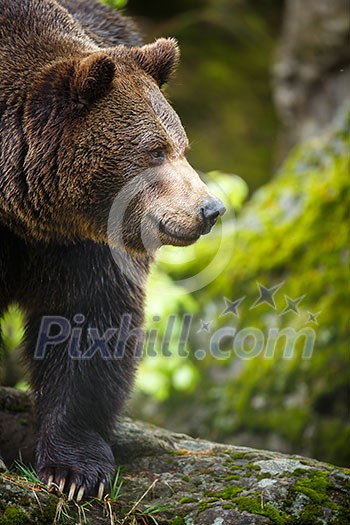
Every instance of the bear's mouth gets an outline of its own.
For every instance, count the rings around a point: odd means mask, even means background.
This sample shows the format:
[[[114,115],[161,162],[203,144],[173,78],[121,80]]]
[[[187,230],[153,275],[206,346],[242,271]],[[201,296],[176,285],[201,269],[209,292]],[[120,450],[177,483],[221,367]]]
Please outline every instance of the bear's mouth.
[[[178,243],[182,243],[191,244],[195,242],[199,239],[200,235],[200,233],[193,234],[189,235],[185,233],[180,233],[170,226],[163,223],[163,222],[159,221],[158,226],[159,224],[159,231],[164,234],[168,237],[175,240]]]

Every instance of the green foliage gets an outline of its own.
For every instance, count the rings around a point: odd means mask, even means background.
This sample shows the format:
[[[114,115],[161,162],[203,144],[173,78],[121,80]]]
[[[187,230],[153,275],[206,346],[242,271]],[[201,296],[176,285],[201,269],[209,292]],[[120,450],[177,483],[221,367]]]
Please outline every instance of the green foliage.
[[[2,341],[5,347],[9,352],[17,348],[21,342],[23,338],[24,333],[23,324],[24,323],[23,314],[16,306],[12,306],[5,314],[1,320],[0,318],[0,331],[2,335]]]
[[[121,9],[125,7],[127,5],[128,1],[129,0],[103,0],[106,4],[117,9]]]
[[[23,314],[18,307],[13,305],[10,308],[0,320],[0,384],[7,386],[13,386],[20,381],[22,375],[18,365],[19,359],[19,347],[23,339],[24,333],[24,321]]]
[[[14,471],[18,473],[20,479],[24,479],[24,480],[34,484],[39,484],[41,483],[35,470],[32,466],[27,466],[19,461],[15,461],[14,470]]]
[[[330,428],[334,422],[339,432],[338,420],[345,415],[346,390],[349,378],[349,359],[345,310],[349,297],[349,281],[347,277],[347,267],[349,256],[347,249],[348,231],[346,204],[349,200],[349,159],[347,153],[350,141],[346,122],[343,130],[295,150],[279,177],[257,193],[247,207],[239,222],[234,254],[228,272],[215,282],[215,292],[226,294],[228,289],[234,290],[234,298],[245,294],[252,305],[256,294],[256,279],[262,282],[268,287],[285,280],[283,292],[293,299],[305,295],[299,316],[291,312],[282,316],[284,302],[280,293],[277,297],[277,313],[268,306],[242,309],[238,327],[251,326],[263,329],[268,326],[275,326],[280,329],[290,326],[299,331],[306,325],[316,330],[316,341],[311,359],[302,359],[302,349],[299,344],[291,359],[285,359],[278,346],[274,359],[267,359],[262,356],[246,361],[237,379],[228,383],[221,399],[226,399],[220,406],[227,417],[233,409],[236,416],[235,427],[251,428],[255,431],[277,431],[297,447],[305,431],[311,424],[317,427],[309,445],[312,454],[316,452],[320,437],[318,431],[322,418],[327,417]],[[335,444],[349,434],[350,428],[345,425],[338,435],[333,435],[332,448],[324,457],[332,461],[345,461],[346,448],[341,452]],[[320,312],[316,325],[309,321],[307,311]]]
[[[120,468],[119,466],[115,475],[114,480],[110,479],[110,491],[109,496],[112,501],[116,501],[121,495],[121,490],[123,485],[123,481],[121,480],[120,479]]]

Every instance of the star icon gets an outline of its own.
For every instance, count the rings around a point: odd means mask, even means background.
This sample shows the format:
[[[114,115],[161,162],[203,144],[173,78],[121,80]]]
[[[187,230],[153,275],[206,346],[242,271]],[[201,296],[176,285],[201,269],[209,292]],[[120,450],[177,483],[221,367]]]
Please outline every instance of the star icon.
[[[275,303],[274,296],[283,285],[284,285],[285,281],[282,282],[270,288],[268,288],[257,282],[257,286],[259,287],[259,294],[260,294],[258,298],[255,302],[250,308],[251,309],[255,308],[260,305],[262,304],[266,304],[270,306],[276,310],[276,305]]]
[[[288,295],[284,295],[286,303],[287,303],[285,308],[284,309],[279,315],[283,315],[288,312],[293,312],[299,315],[299,311],[298,306],[301,302],[304,299],[305,295],[300,296],[295,299],[291,299]]]
[[[309,311],[307,311],[308,315],[308,320],[305,322],[307,323],[311,322],[317,325],[318,325],[317,317],[318,317],[321,312],[322,311],[316,312],[318,313],[313,313]]]
[[[225,310],[222,312],[221,316],[231,313],[237,317],[239,317],[238,308],[245,298],[245,296],[233,301],[232,301],[224,297],[224,299],[226,306]]]
[[[210,333],[210,326],[212,323],[212,321],[206,321],[200,320],[201,325],[197,333],[206,332]]]

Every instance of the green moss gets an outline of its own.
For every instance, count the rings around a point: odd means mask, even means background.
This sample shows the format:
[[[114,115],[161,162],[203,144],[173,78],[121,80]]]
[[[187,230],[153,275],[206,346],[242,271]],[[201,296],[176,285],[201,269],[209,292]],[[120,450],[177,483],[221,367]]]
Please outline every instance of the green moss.
[[[309,469],[298,468],[293,471],[289,471],[283,474],[283,476],[287,476],[289,477],[293,476],[298,477],[306,475],[309,473]]]
[[[202,512],[211,507],[212,505],[213,504],[217,502],[217,498],[210,498],[206,500],[200,500],[202,501],[198,502],[197,508],[199,512]]]
[[[29,523],[29,519],[27,515],[24,511],[19,508],[11,506],[8,506],[5,511],[3,515],[0,518],[0,525],[25,525]]]
[[[284,525],[290,522],[289,517],[284,513],[280,512],[272,506],[268,504],[262,505],[261,501],[259,497],[252,497],[246,496],[244,497],[238,497],[233,499],[233,502],[236,503],[240,511],[247,511],[254,514],[265,516],[271,519],[274,524],[279,525]]]
[[[234,474],[230,475],[224,478],[224,481],[239,480],[241,476],[240,476],[237,474]]]
[[[199,502],[198,507],[198,512],[202,512],[206,510],[209,506],[209,503],[207,501],[203,500]]]
[[[323,513],[319,505],[311,504],[305,506],[300,515],[298,522],[303,525],[315,525],[318,523],[323,523],[323,521],[322,521],[317,518],[322,518],[323,514]]]
[[[244,459],[246,455],[246,453],[242,452],[238,452],[234,453],[230,455],[231,459],[236,460],[240,459]]]
[[[171,525],[186,525],[186,523],[183,517],[177,516],[179,517],[174,518],[171,523]]]
[[[207,492],[206,495],[216,497],[214,498],[227,500],[231,499],[241,492],[243,491],[243,489],[234,485],[232,485],[219,492],[216,493],[212,492]]]
[[[182,480],[185,482],[189,482],[190,480],[189,476],[187,475],[186,475],[182,477]]]
[[[198,499],[191,497],[184,497],[179,500],[179,504],[191,503],[194,502],[198,501]]]
[[[234,501],[238,506],[241,511],[245,511],[244,510],[248,511],[252,513],[257,513],[258,509],[259,511],[261,507],[259,500],[257,498],[253,498],[248,496],[243,496],[245,497],[238,497],[234,499]]]
[[[273,476],[270,473],[266,472],[259,474],[254,477],[258,480],[271,478]]]
[[[326,504],[329,500],[327,493],[327,489],[329,488],[329,473],[321,471],[309,471],[307,477],[300,478],[295,484],[294,490],[301,492],[311,499],[314,502],[320,504]]]
[[[243,489],[239,487],[235,486],[232,486],[228,487],[221,492],[216,495],[222,499],[230,499],[234,497],[238,494],[243,491]]]
[[[16,503],[21,506],[24,507],[30,506],[32,502],[31,498],[28,496],[23,495],[16,498]]]
[[[251,463],[247,463],[244,468],[246,469],[255,470],[261,470],[259,466]]]
[[[350,505],[348,502],[344,507],[340,509],[339,513],[337,515],[336,521],[334,521],[334,525],[348,525],[350,522]]]
[[[38,523],[43,524],[41,525],[46,525],[54,522],[54,520],[57,510],[57,499],[55,496],[51,496],[49,499],[41,509],[40,515]]]
[[[231,503],[226,503],[222,505],[222,508],[225,510],[230,510],[235,508],[235,505]]]
[[[243,466],[242,465],[238,465],[234,464],[232,458],[228,458],[223,461],[223,466],[229,467],[231,471],[232,470],[242,470]]]

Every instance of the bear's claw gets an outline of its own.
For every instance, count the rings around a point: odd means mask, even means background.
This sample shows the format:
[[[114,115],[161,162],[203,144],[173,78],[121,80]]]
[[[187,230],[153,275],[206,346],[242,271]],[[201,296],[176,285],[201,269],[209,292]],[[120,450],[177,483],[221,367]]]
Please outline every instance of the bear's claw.
[[[66,492],[68,501],[75,499],[78,502],[82,500],[85,495],[96,496],[97,493],[97,499],[102,499],[106,491],[106,480],[98,481],[95,486],[95,490],[91,489],[91,482],[82,476],[76,476],[76,481],[68,482],[74,477],[74,473],[67,471],[63,472],[56,472],[56,475],[52,474],[48,476],[42,475],[42,479],[48,478],[46,484],[49,490],[60,495]]]
[[[47,481],[47,485],[49,489],[50,488],[53,482],[54,478],[54,476],[52,475],[50,475]]]
[[[103,497],[103,496],[105,489],[105,484],[102,482],[101,481],[99,486],[98,493],[98,499],[102,499]]]
[[[62,478],[59,483],[59,492],[63,493],[64,488],[66,480],[64,479],[66,478]]]
[[[70,487],[68,494],[68,500],[72,500],[74,497],[75,492],[76,488],[76,483],[73,482]]]
[[[77,502],[81,501],[83,498],[85,490],[85,487],[83,486],[81,486],[78,491],[76,499]]]

